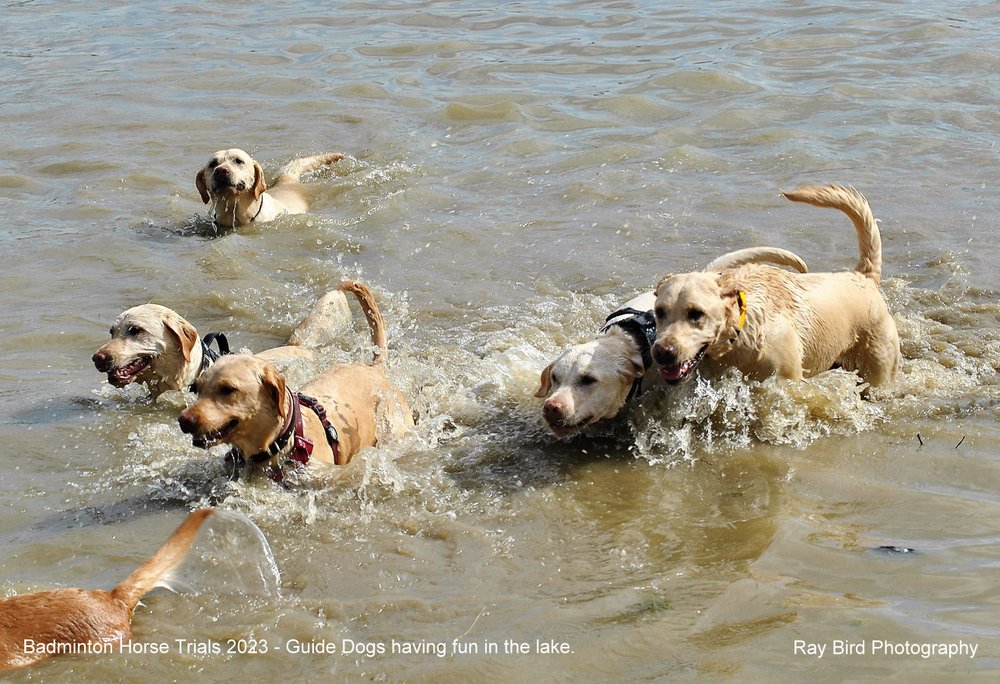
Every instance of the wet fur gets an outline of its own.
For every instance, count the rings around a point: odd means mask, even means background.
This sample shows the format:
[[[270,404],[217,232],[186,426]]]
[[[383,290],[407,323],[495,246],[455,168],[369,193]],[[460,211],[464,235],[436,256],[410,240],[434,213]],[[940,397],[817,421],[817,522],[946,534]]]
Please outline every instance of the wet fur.
[[[321,422],[314,412],[306,408],[302,409],[305,436],[315,444],[311,459],[345,466],[359,450],[404,433],[415,425],[410,410],[401,392],[388,381],[385,374],[387,350],[384,322],[368,287],[348,280],[338,289],[355,294],[367,317],[376,351],[371,365],[347,364],[326,371],[303,386],[300,391],[319,400],[340,437],[339,452],[336,459],[326,439]],[[270,362],[247,355],[234,355],[220,358],[197,382],[198,400],[180,415],[179,422],[183,431],[193,436],[198,446],[210,447],[217,443],[229,443],[246,456],[262,452],[280,435],[292,406],[284,378]],[[281,454],[259,465],[264,468],[281,458]]]
[[[43,653],[26,653],[24,647],[27,639],[39,644],[82,644],[131,639],[131,616],[140,599],[160,582],[163,577],[182,561],[203,522],[214,512],[210,509],[201,509],[191,513],[151,558],[111,591],[66,588],[11,597],[0,601],[0,671],[28,666],[53,656]]]
[[[217,225],[228,228],[243,226],[253,222],[269,221],[284,213],[305,213],[309,207],[309,196],[299,181],[302,174],[319,169],[342,159],[344,154],[333,152],[294,160],[282,168],[269,190],[261,165],[242,149],[218,150],[196,175],[196,186],[204,204],[213,203],[213,217]]]
[[[540,385],[534,396],[538,398],[546,398],[542,405],[542,416],[546,425],[556,436],[565,437],[575,434],[583,427],[616,416],[624,406],[634,382],[641,377],[652,382],[657,375],[654,368],[644,369],[641,351],[632,336],[617,326],[613,326],[584,343],[571,346],[543,370],[540,377]],[[715,270],[763,261],[789,266],[801,272],[807,271],[806,263],[793,253],[771,247],[755,247],[732,252],[715,259],[707,268]],[[642,294],[620,307],[644,311],[653,309],[656,295],[650,292]]]
[[[763,265],[747,264],[715,273],[691,273],[665,276],[657,286],[655,310],[658,336],[652,352],[664,380],[673,383],[688,380],[698,369],[711,377],[732,366],[749,376],[760,380],[774,374],[794,380],[812,376],[836,365],[855,371],[873,387],[891,381],[898,370],[900,355],[897,329],[879,290],[882,261],[881,241],[877,225],[866,198],[853,188],[832,185],[806,188],[784,194],[789,200],[838,209],[850,217],[857,233],[860,255],[854,272],[795,274]],[[746,293],[745,325],[740,329],[740,291]]]
[[[154,398],[166,391],[186,389],[197,379],[203,356],[201,339],[195,327],[173,310],[156,304],[146,304],[129,309],[118,316],[111,327],[111,340],[100,347],[91,358],[97,370],[108,375],[108,382],[118,387],[133,383],[146,384]],[[319,299],[291,336],[288,345],[262,351],[257,355],[276,363],[296,358],[312,358],[312,351],[308,348],[329,337],[330,331],[343,328],[350,319],[350,311],[344,293],[334,289]]]

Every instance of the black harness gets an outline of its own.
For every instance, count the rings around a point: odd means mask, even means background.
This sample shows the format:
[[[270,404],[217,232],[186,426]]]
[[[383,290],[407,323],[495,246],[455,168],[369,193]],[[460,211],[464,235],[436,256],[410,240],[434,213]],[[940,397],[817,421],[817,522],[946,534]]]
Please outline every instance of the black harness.
[[[631,336],[640,350],[644,372],[649,370],[653,364],[652,354],[651,350],[656,338],[656,325],[653,311],[642,311],[629,307],[625,307],[614,312],[607,317],[605,324],[599,331],[603,334],[613,327],[619,327]],[[626,402],[642,393],[642,374],[634,381]]]
[[[201,340],[202,354],[201,362],[196,379],[213,363],[221,356],[230,354],[230,349],[227,337],[224,333],[217,333],[213,332],[205,335]],[[196,386],[193,382],[189,388],[191,392],[196,392]],[[214,341],[219,351],[212,350],[211,346]]]

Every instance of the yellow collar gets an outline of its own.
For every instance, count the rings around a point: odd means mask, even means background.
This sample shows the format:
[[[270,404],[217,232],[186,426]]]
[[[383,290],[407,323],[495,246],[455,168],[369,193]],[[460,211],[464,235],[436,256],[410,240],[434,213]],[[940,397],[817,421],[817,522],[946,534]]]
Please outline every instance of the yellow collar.
[[[740,307],[740,313],[739,317],[738,330],[742,330],[746,322],[747,308],[746,295],[743,290],[739,290],[737,294]]]

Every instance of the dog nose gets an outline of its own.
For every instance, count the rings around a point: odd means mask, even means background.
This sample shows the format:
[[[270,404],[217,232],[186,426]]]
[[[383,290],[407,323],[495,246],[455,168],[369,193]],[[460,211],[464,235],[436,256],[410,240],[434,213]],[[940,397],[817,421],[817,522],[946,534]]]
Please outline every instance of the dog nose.
[[[185,434],[193,434],[197,429],[199,424],[197,418],[193,416],[186,411],[184,411],[179,416],[178,420],[181,430]]]
[[[564,412],[564,408],[562,404],[557,401],[549,400],[544,403],[542,411],[544,419],[549,422],[558,421],[562,420]]]
[[[657,341],[652,348],[652,355],[654,359],[659,365],[670,366],[676,364],[677,354],[677,350],[674,345],[666,344]]]
[[[231,171],[229,167],[220,165],[215,169],[213,173],[213,177],[220,180],[229,179],[231,175]]]
[[[92,355],[92,361],[99,372],[107,372],[110,368],[109,358],[106,352],[99,350]]]

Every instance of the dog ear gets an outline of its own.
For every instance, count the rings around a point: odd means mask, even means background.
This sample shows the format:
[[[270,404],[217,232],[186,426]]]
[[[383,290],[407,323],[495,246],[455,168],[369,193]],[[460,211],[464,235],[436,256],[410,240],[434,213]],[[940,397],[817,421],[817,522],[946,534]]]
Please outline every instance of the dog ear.
[[[188,322],[181,318],[168,318],[163,321],[165,328],[171,332],[177,338],[179,348],[185,362],[189,362],[191,358],[191,353],[194,347],[198,342],[198,335],[196,329]]]
[[[254,179],[253,194],[255,200],[259,199],[262,194],[268,189],[264,178],[264,173],[262,167],[258,162],[254,161]]]
[[[208,204],[211,200],[208,190],[206,181],[205,179],[206,171],[203,167],[196,175],[196,186],[204,203]]]
[[[286,390],[285,380],[275,367],[268,363],[265,365],[261,374],[262,386],[275,405],[278,413],[283,421],[287,415],[287,411],[283,404],[283,400]]]
[[[660,288],[668,279],[672,277],[672,274],[667,274],[662,277],[657,283],[654,289],[654,295],[658,297]]]
[[[747,303],[746,294],[744,290],[737,286],[731,286],[722,293],[721,297],[725,303],[727,310],[736,321],[736,329],[741,330],[746,323],[747,311]]]
[[[632,372],[631,376],[633,380],[640,378],[645,374],[646,370],[643,360],[642,355],[638,353],[631,355],[630,361],[632,368]]]
[[[554,364],[550,364],[543,369],[540,378],[540,387],[533,396],[537,398],[542,398],[547,396],[551,389],[552,384],[551,381],[551,374]]]

